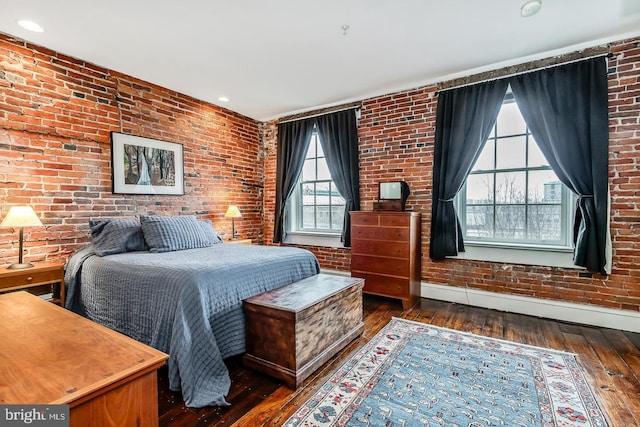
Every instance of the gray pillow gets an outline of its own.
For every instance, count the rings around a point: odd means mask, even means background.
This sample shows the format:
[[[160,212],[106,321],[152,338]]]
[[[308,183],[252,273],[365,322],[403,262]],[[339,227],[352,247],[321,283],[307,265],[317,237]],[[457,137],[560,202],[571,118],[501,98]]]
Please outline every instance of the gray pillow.
[[[91,231],[91,237],[94,247],[94,251],[97,255],[102,256],[132,251],[144,251],[148,250],[142,231],[140,223],[136,220],[108,219],[101,219],[97,220],[90,220],[89,224]]]
[[[197,221],[201,227],[205,237],[209,238],[213,244],[221,243],[222,240],[217,233],[213,227],[211,220],[201,219]]]
[[[151,252],[164,252],[207,247],[217,243],[216,238],[217,234],[210,233],[214,230],[210,226],[211,232],[205,232],[205,225],[201,225],[195,216],[154,216],[140,215],[140,221],[145,240],[149,247]]]

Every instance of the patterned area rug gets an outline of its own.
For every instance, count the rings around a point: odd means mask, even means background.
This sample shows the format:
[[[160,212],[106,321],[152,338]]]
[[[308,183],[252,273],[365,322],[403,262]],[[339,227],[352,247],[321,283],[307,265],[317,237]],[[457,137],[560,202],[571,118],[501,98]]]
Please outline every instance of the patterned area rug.
[[[603,413],[599,407],[574,354],[498,340],[395,318],[337,371],[284,425],[292,426],[419,426],[423,427],[442,426],[477,427],[495,426],[514,427],[539,427],[608,426]]]

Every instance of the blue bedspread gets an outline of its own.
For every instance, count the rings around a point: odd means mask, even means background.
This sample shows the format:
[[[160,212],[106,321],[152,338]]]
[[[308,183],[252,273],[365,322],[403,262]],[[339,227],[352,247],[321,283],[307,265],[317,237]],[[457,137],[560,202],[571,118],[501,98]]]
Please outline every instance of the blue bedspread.
[[[65,275],[67,287],[66,307],[92,320],[169,354],[169,380],[171,390],[181,390],[186,406],[193,407],[229,404],[224,400],[230,389],[230,377],[222,359],[245,352],[245,337],[242,299],[291,283],[320,272],[318,261],[311,252],[296,248],[222,243],[206,248],[161,253],[131,252],[101,257],[94,255],[91,244],[80,250],[69,259]]]

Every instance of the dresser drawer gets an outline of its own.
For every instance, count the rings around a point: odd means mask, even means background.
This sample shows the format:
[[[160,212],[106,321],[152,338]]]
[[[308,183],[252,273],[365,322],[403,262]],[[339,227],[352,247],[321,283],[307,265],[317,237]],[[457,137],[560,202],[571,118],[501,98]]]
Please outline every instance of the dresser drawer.
[[[60,282],[62,274],[61,273],[60,268],[46,271],[35,271],[32,273],[22,270],[19,275],[7,275],[0,277],[0,289],[20,287],[27,285],[45,284],[49,283]]]
[[[410,245],[406,242],[386,241],[382,241],[362,239],[352,239],[351,246],[351,251],[353,255],[373,255],[390,257],[408,259],[410,254]]]
[[[410,227],[410,217],[403,213],[391,213],[387,212],[385,213],[381,212],[375,213],[367,212],[365,213],[351,212],[351,221],[352,225],[384,226],[399,227]]]
[[[380,275],[356,272],[352,272],[352,277],[356,277],[363,278],[365,281],[363,292],[378,295],[401,299],[409,297],[409,279],[398,278]]]
[[[373,256],[360,255],[356,256],[353,256],[351,262],[351,271],[368,272],[408,278],[410,273],[410,263],[408,259],[402,259],[379,257]]]
[[[351,231],[352,239],[366,239],[384,241],[392,241],[409,242],[410,234],[410,228],[390,227],[380,227],[358,226],[352,226]]]
[[[385,215],[381,215],[379,219],[379,226],[403,227],[410,227],[409,219],[411,218],[404,215],[392,214]]]
[[[365,214],[361,214],[358,212],[351,212],[351,222],[352,226],[364,225],[369,226],[379,226],[379,215],[369,214],[370,213]]]

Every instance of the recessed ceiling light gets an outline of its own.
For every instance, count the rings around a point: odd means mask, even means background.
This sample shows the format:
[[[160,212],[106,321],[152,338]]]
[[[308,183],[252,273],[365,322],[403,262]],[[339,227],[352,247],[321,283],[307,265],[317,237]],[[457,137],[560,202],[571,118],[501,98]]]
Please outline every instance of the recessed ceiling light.
[[[19,20],[17,23],[22,27],[27,30],[34,32],[44,32],[44,28],[35,22],[28,20]]]
[[[530,0],[528,1],[522,5],[521,10],[521,16],[524,17],[529,17],[534,15],[538,13],[541,9],[542,5],[542,1],[540,0]]]
[[[229,102],[229,98],[224,96],[220,96],[218,99],[218,101],[223,102]]]

